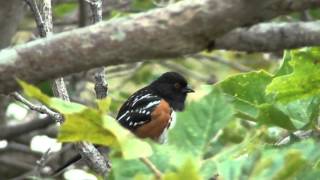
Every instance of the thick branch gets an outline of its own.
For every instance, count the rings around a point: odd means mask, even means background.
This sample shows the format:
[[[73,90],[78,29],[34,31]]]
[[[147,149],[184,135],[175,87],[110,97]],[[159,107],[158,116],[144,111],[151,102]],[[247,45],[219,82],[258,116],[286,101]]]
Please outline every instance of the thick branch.
[[[14,36],[19,25],[21,20],[23,19],[24,13],[23,3],[22,0],[12,0],[8,1],[0,1],[0,25],[1,23],[0,30],[0,49],[4,48],[10,45],[12,37]]]
[[[209,0],[191,1],[186,0],[169,6],[165,8],[160,8],[144,13],[100,23],[92,26],[63,33],[15,47],[11,49],[7,49],[0,52],[0,85],[0,93],[6,93],[15,90],[19,87],[13,78],[17,77],[35,83],[45,80],[105,65],[119,64],[136,62],[147,59],[155,59],[175,57],[198,52],[211,47],[215,39],[237,27],[246,26],[270,19],[274,17],[292,12],[320,6],[320,0],[299,0],[294,1],[272,0],[267,1],[255,0],[248,1],[246,0]]]
[[[313,22],[305,22],[283,23],[264,23],[253,26],[249,28],[239,28],[234,30],[215,40],[215,48],[220,49],[234,50],[247,51],[277,51],[305,46],[318,46],[320,43],[320,21]]]

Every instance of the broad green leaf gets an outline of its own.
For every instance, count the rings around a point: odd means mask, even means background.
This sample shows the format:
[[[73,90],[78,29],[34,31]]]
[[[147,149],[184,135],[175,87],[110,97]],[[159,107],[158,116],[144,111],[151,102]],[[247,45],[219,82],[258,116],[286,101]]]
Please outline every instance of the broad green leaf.
[[[59,132],[58,139],[63,142],[88,141],[92,143],[110,146],[119,151],[124,159],[134,159],[134,158],[150,156],[152,153],[151,147],[145,142],[135,137],[132,133],[125,129],[115,120],[109,116],[104,115],[108,110],[111,102],[110,99],[100,100],[98,104],[100,111],[80,104],[68,102],[57,98],[51,98],[42,93],[39,89],[22,81],[19,81],[25,93],[30,97],[37,99],[51,108],[56,110],[64,115],[65,121],[62,125]]]
[[[293,101],[290,102],[286,104],[280,103],[276,104],[276,107],[286,114],[286,115],[290,117],[291,121],[295,127],[296,129],[300,129],[305,127],[305,126],[310,124],[310,125],[314,122],[315,122],[319,114],[320,97],[310,97],[306,99],[300,99]]]
[[[208,149],[208,145],[212,139],[217,133],[221,129],[234,117],[234,110],[232,104],[228,100],[218,88],[215,88],[211,93],[204,97],[199,101],[190,103],[185,111],[181,113],[178,113],[176,126],[174,128],[171,132],[169,138],[169,143],[174,144],[185,151],[190,152],[196,155],[204,155]]]
[[[233,76],[230,77],[217,84],[217,86],[222,88],[224,93],[231,95],[236,98],[254,105],[258,105],[267,102],[265,91],[266,86],[271,82],[272,78],[272,76],[264,71],[258,71],[256,72],[252,72],[240,74]]]
[[[83,111],[89,108],[81,104],[72,102],[65,101],[61,99],[57,98],[50,98],[50,101],[48,103],[44,103],[53,109],[63,114],[69,114],[78,113]]]
[[[257,119],[259,124],[264,124],[270,126],[276,125],[283,128],[290,130],[292,130],[296,129],[295,127],[288,116],[278,109],[273,105],[269,104],[265,103],[267,104],[262,104],[258,106],[259,110],[259,114]]]
[[[65,142],[88,141],[95,144],[99,144],[113,146],[117,146],[116,137],[111,133],[102,128],[102,115],[97,112],[96,110],[92,109],[87,109],[79,113],[69,114],[65,115],[65,122],[61,126],[59,130],[58,141]]]
[[[283,112],[278,109],[273,104],[272,97],[266,96],[265,89],[272,79],[271,75],[263,71],[259,71],[255,72],[244,73],[230,77],[216,85],[216,86],[221,88],[228,96],[231,96],[232,102],[237,112],[237,116],[241,118],[258,122],[260,124],[265,124],[269,126],[279,126],[288,129],[295,129],[289,117]]]
[[[80,113],[67,114],[65,117],[65,123],[61,126],[58,138],[60,141],[65,142],[88,141],[95,144],[99,144],[103,145],[110,146],[115,150],[119,151],[124,159],[134,159],[139,157],[143,157],[150,156],[152,153],[151,147],[145,142],[141,140],[134,137],[135,136],[122,127],[112,118],[108,116],[99,113],[97,110],[88,108]]]
[[[275,76],[278,77],[276,76],[280,76],[292,73],[293,69],[291,65],[290,67],[289,61],[290,62],[292,58],[291,57],[291,52],[287,50],[285,51],[284,52],[282,63],[280,69],[276,72]]]
[[[86,106],[76,103],[64,101],[64,100],[57,98],[51,98],[45,94],[40,91],[37,87],[20,80],[18,80],[18,81],[24,92],[28,97],[37,99],[38,100],[42,103],[59,112],[63,114],[68,114],[80,112],[86,109]]]
[[[303,98],[307,98],[313,96],[319,96],[320,92],[320,48],[302,48],[304,49],[296,50],[291,52],[291,59],[289,63],[293,70],[293,72],[289,74],[281,76],[275,77],[269,85],[267,86],[266,91],[269,94],[273,94],[278,101],[286,102]]]

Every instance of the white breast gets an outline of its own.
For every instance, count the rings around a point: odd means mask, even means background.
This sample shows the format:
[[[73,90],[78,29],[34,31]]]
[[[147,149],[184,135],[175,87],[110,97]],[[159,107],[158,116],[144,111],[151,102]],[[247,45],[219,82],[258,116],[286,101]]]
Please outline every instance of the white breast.
[[[163,130],[163,131],[158,140],[159,143],[162,144],[166,143],[168,138],[168,131],[174,127],[176,123],[176,115],[175,111],[172,111],[171,116],[171,120],[170,118],[168,126]]]

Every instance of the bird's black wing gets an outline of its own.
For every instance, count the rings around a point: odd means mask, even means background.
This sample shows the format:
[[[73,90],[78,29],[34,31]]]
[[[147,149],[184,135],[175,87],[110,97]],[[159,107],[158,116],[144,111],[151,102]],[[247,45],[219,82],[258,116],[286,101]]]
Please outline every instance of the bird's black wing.
[[[151,119],[151,114],[154,109],[158,106],[161,100],[161,98],[153,93],[147,89],[141,89],[135,93],[130,97],[128,99],[123,105],[120,109],[120,110],[117,117],[118,122],[124,127],[130,130],[134,130],[144,124],[150,121]]]

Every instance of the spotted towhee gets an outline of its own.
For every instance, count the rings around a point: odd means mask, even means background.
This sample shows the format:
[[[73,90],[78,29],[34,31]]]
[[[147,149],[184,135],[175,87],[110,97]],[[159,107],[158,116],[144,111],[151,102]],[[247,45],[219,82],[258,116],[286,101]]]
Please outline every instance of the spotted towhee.
[[[157,79],[147,86],[139,90],[129,97],[127,101],[122,106],[120,109],[116,119],[121,125],[129,130],[138,137],[143,138],[150,138],[160,143],[164,143],[166,140],[168,129],[173,126],[175,119],[175,111],[183,111],[185,104],[185,100],[188,93],[195,92],[189,87],[185,78],[176,72],[166,72]],[[81,156],[77,155],[61,167],[56,170],[54,174],[60,171],[81,158]]]
[[[166,139],[167,131],[172,124],[174,124],[175,118],[175,111],[181,111],[184,109],[187,93],[194,92],[188,85],[186,79],[176,72],[167,72],[154,81],[149,85],[139,90],[128,98],[128,99],[121,107],[117,117],[118,122],[124,127],[128,129],[140,138],[150,138],[158,142],[163,143]]]

